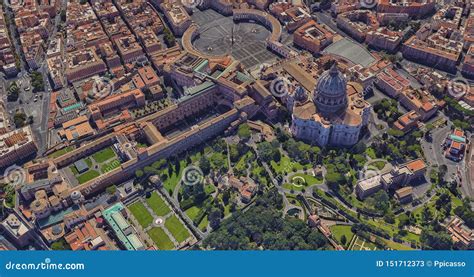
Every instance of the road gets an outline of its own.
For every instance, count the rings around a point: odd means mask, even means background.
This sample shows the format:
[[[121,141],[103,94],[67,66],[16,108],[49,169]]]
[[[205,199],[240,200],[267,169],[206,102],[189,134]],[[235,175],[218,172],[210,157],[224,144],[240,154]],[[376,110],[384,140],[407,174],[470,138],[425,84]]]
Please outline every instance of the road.
[[[447,179],[449,181],[457,177],[461,184],[461,190],[463,194],[468,197],[474,198],[474,191],[473,186],[474,180],[468,180],[470,179],[474,179],[474,172],[472,159],[466,158],[466,161],[458,163],[445,158],[440,148],[440,146],[446,137],[450,130],[449,126],[444,128],[438,129],[433,132],[433,142],[429,143],[425,141],[422,142],[422,146],[425,153],[427,161],[433,163],[433,162],[439,166],[444,164],[448,166]],[[323,23],[345,38],[353,41],[350,37],[337,27],[334,19],[327,13],[321,12],[317,12],[312,15],[317,18],[318,22]],[[409,79],[413,87],[418,88],[422,85],[404,69],[397,69],[398,72]],[[378,90],[374,89],[374,96],[368,101],[373,102],[382,99],[384,96],[379,93]],[[400,104],[399,107],[402,112],[407,112]],[[369,126],[371,132],[377,131],[376,129]],[[440,113],[442,117],[447,117],[441,113]]]
[[[469,180],[469,173],[473,171],[471,164],[472,158],[468,157],[459,163],[446,158],[444,155],[444,150],[442,149],[442,145],[447,136],[451,131],[451,126],[448,125],[441,128],[436,129],[432,131],[432,142],[430,143],[425,140],[421,140],[421,145],[424,152],[426,160],[432,165],[447,165],[446,181],[456,180],[461,183],[460,188],[463,195],[470,198],[474,197],[474,190],[472,187],[472,181]],[[446,117],[444,114],[440,113],[442,117]]]
[[[18,36],[13,36],[12,40],[16,51],[20,56],[20,61],[21,69],[19,73],[16,77],[7,80],[4,75],[0,78],[6,89],[12,82],[16,82],[20,88],[20,93],[18,101],[10,102],[6,102],[6,93],[1,97],[5,99],[6,108],[9,113],[11,122],[13,122],[13,116],[17,110],[24,112],[27,116],[33,119],[31,126],[34,137],[38,147],[38,155],[41,156],[48,148],[48,126],[49,106],[52,89],[49,82],[47,65],[44,58],[40,66],[36,71],[40,73],[43,77],[44,83],[44,92],[38,92],[34,93],[31,84],[31,79],[28,73],[28,66],[25,61],[24,56],[19,41]],[[60,13],[58,13],[54,20],[54,28],[45,44],[49,46],[51,39],[56,36],[60,22]],[[10,34],[17,34],[14,24],[10,24]],[[6,9],[8,17],[14,18],[10,9]],[[61,1],[62,8],[66,6],[66,1]]]

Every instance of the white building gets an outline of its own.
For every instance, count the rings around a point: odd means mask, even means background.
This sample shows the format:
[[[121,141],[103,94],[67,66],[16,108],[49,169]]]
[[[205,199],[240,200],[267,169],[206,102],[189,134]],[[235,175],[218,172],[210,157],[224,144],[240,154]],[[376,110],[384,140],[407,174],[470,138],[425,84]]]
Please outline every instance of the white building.
[[[368,123],[371,105],[363,100],[363,87],[357,83],[347,83],[342,73],[338,70],[337,65],[333,65],[330,70],[322,74],[313,93],[313,101],[308,100],[308,97],[298,97],[294,104],[292,119],[291,131],[294,136],[299,139],[322,146],[330,145],[341,146],[348,146],[356,144],[358,142],[361,129]]]

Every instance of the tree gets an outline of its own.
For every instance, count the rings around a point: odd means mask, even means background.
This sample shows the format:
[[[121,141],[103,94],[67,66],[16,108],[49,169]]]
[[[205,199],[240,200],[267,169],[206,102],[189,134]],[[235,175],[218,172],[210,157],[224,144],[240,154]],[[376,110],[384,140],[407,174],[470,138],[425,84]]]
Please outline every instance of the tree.
[[[474,227],[474,211],[472,210],[468,199],[465,199],[462,206],[459,206],[454,209],[454,213],[462,219],[469,228],[473,229]]]
[[[51,244],[51,249],[56,251],[63,250],[71,250],[70,246],[68,244],[65,240],[66,239],[62,238],[61,239]]]
[[[388,130],[387,133],[392,136],[397,137],[402,137],[404,134],[404,132],[399,130],[393,129],[392,128]]]
[[[213,208],[209,214],[208,216],[210,227],[215,230],[220,226],[221,219],[222,217],[222,213],[220,209]]]
[[[117,187],[114,185],[107,187],[106,192],[110,195],[115,195],[117,190]]]
[[[257,145],[257,151],[261,159],[266,162],[274,161],[278,162],[281,158],[281,154],[278,148],[273,147],[271,143],[265,141]]]
[[[395,217],[393,213],[389,212],[390,213],[386,213],[384,217],[384,219],[387,223],[392,224],[396,223],[395,222]]]
[[[9,87],[8,89],[7,96],[7,100],[11,102],[17,101],[19,97],[20,90],[16,82],[12,82]]]
[[[141,178],[144,174],[145,173],[141,170],[137,170],[135,171],[135,175],[137,178]]]
[[[202,171],[204,175],[208,175],[209,174],[211,169],[211,165],[209,161],[206,157],[205,155],[202,155],[199,162],[199,166]]]
[[[280,250],[303,249],[319,249],[327,246],[327,242],[324,236],[316,230],[310,228],[305,222],[295,218],[282,217],[283,199],[276,189],[271,189],[261,196],[255,202],[245,213],[238,211],[234,213],[231,217],[221,222],[220,227],[209,235],[203,242],[204,247],[208,247],[223,250],[252,250],[259,249]]]
[[[343,175],[337,172],[333,172],[326,174],[326,181],[329,183],[327,184],[338,185],[342,184],[345,179],[344,179]]]
[[[16,128],[20,128],[24,126],[25,126],[27,115],[21,112],[16,112],[14,116],[14,123],[16,127]]]
[[[375,203],[374,207],[378,210],[380,210],[385,214],[389,208],[390,206],[388,193],[383,190],[380,190],[372,196],[375,202]]]
[[[452,249],[453,243],[451,236],[445,232],[436,232],[431,230],[423,229],[420,238],[421,243],[425,246],[425,248],[437,250],[448,250]]]
[[[422,220],[425,222],[430,222],[432,219],[432,214],[429,208],[427,207],[425,207],[422,212]]]
[[[173,34],[170,30],[169,28],[164,28],[163,32],[164,34],[165,43],[166,43],[168,47],[172,47],[176,44],[176,40]]]
[[[230,190],[228,189],[223,192],[222,200],[225,205],[227,205],[228,204],[231,197]]]
[[[447,165],[443,164],[441,165],[440,165],[438,173],[438,177],[440,181],[444,180],[445,174],[446,176],[447,170],[448,170]]]
[[[241,124],[239,127],[238,131],[238,135],[242,140],[247,141],[251,136],[250,128],[248,124]]]
[[[345,235],[342,235],[341,238],[341,244],[346,245],[347,241],[347,239]]]
[[[31,79],[31,83],[34,91],[44,91],[44,82],[43,75],[39,72],[35,71],[30,74]]]

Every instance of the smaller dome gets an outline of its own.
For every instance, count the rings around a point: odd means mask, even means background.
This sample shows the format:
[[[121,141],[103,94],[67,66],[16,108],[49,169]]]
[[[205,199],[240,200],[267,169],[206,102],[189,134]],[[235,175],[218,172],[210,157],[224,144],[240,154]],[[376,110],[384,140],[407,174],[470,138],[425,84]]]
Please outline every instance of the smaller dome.
[[[308,96],[304,88],[300,86],[298,86],[295,91],[294,97],[295,101],[301,102],[301,103],[306,101],[308,98]]]
[[[82,197],[82,196],[81,192],[77,191],[73,191],[71,194],[71,198],[73,201],[78,200]]]
[[[60,225],[56,225],[52,227],[52,231],[53,235],[57,235],[56,236],[61,234],[63,230],[62,226]]]

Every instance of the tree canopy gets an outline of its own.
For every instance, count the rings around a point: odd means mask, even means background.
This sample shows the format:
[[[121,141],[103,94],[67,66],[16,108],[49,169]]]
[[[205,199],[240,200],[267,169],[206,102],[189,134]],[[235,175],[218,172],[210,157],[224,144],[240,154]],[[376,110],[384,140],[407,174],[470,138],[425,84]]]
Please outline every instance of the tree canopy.
[[[223,250],[233,250],[268,249],[280,250],[307,249],[319,249],[327,246],[327,242],[323,235],[315,229],[310,229],[306,223],[296,218],[282,217],[282,212],[283,202],[282,197],[275,188],[265,194],[256,201],[255,205],[249,208],[245,213],[239,212],[234,213],[232,217],[223,221],[218,229],[206,238],[203,244],[203,246]]]

